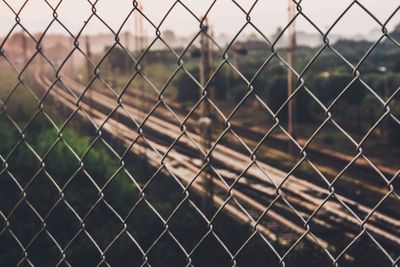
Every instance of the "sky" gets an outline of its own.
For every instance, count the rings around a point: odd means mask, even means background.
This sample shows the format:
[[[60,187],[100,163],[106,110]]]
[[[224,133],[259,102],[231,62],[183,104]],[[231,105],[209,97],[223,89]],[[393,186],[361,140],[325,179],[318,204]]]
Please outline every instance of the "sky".
[[[246,16],[235,3],[239,4],[246,12],[253,5],[255,0],[217,0],[210,13],[209,20],[213,27],[216,34],[224,33],[228,35],[235,35],[246,22]],[[259,0],[250,14],[251,21],[267,36],[273,34],[278,27],[284,28],[288,20],[287,11],[287,0]],[[335,21],[340,14],[351,4],[353,0],[303,0],[301,4],[303,12],[322,30],[326,31]],[[380,26],[358,5],[354,5],[333,29],[331,33],[349,37],[359,35],[367,35],[374,31],[380,30]],[[58,17],[69,30],[75,34],[79,31],[91,13],[91,6],[87,0],[63,0],[58,9]],[[44,0],[30,0],[21,12],[21,23],[32,32],[42,32],[52,19],[52,11],[46,4]],[[116,32],[133,7],[132,0],[99,0],[96,6],[97,14]],[[199,24],[193,16],[178,3],[160,27],[161,31],[169,29],[174,31],[178,35],[184,36],[192,34],[199,30]],[[399,5],[399,0],[358,0],[362,4],[382,22],[386,21]],[[142,0],[145,14],[155,25],[159,24],[175,0]],[[15,22],[14,15],[4,3],[0,1],[0,35],[6,34]],[[213,1],[209,0],[181,0],[188,7],[199,17],[203,15]],[[110,31],[97,19],[92,19],[84,33],[99,33]],[[316,33],[316,31],[306,19],[299,17],[296,21],[297,29],[305,32]],[[388,24],[388,28],[392,29],[400,20],[400,12],[398,12]],[[16,10],[20,7],[24,0],[7,0]],[[144,23],[145,31],[150,35],[155,34],[155,29],[145,21]],[[134,30],[134,20],[132,15],[124,29]],[[50,32],[65,32],[60,25],[55,25],[50,28]],[[242,34],[248,34],[252,32],[251,28],[247,28]],[[52,5],[56,5],[59,0],[48,0]]]

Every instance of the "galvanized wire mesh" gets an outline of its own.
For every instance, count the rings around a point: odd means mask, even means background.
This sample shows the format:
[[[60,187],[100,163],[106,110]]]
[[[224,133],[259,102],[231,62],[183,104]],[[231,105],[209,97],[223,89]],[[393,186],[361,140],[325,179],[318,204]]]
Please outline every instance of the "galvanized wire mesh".
[[[85,1],[84,7],[92,10],[77,34],[71,32],[58,11],[65,1],[44,1],[52,18],[47,27],[40,35],[33,34],[20,16],[30,1],[22,1],[19,5],[3,0],[4,6],[16,20],[1,43],[0,57],[16,78],[1,102],[0,117],[10,125],[18,140],[5,154],[0,155],[2,165],[0,175],[3,185],[15,188],[12,199],[0,208],[0,240],[3,252],[1,262],[14,262],[18,266],[41,266],[38,244],[44,244],[53,250],[45,257],[54,259],[52,264],[58,266],[80,266],[73,253],[91,258],[95,266],[126,266],[124,262],[118,262],[111,252],[115,249],[140,255],[135,261],[138,266],[154,265],[153,253],[159,244],[167,244],[185,266],[196,266],[197,252],[204,249],[206,255],[218,251],[227,258],[230,266],[253,266],[252,262],[240,262],[241,255],[252,248],[252,242],[258,239],[271,254],[277,265],[282,265],[303,246],[321,253],[331,265],[352,264],[352,248],[364,242],[372,245],[375,255],[362,255],[382,259],[382,266],[397,266],[399,261],[400,221],[398,212],[389,213],[381,207],[388,202],[393,206],[398,205],[400,198],[396,188],[399,172],[382,169],[366,155],[364,147],[369,137],[388,119],[399,128],[400,120],[391,108],[398,103],[399,87],[383,98],[362,76],[363,64],[384,39],[399,48],[399,42],[391,36],[387,26],[399,10],[399,5],[384,22],[379,19],[359,1],[351,1],[332,25],[325,31],[302,10],[303,1],[293,1],[294,16],[274,39],[268,38],[260,27],[252,22],[252,11],[258,8],[259,0],[246,7],[238,1],[231,1],[241,13],[246,22],[226,46],[220,45],[207,25],[207,17],[218,1],[212,1],[203,17],[198,17],[185,1],[175,1],[158,25],[149,16],[152,10],[141,10],[139,2],[133,1],[130,11],[117,30],[110,27],[95,8],[101,1]],[[331,32],[354,6],[362,9],[381,29],[381,36],[354,65],[329,40]],[[359,83],[377,100],[383,111],[360,138],[356,138],[335,117],[335,107],[354,83]],[[332,53],[348,68],[352,78],[329,104],[324,103],[308,83],[306,74],[325,51]],[[278,45],[298,19],[304,19],[319,35],[322,45],[301,70],[292,65]],[[317,163],[324,156],[310,146],[328,123],[351,143],[353,155],[345,161],[333,179],[328,179]],[[285,71],[293,73],[296,81],[294,90],[276,110],[272,109],[266,99],[258,94],[255,82],[272,61],[278,61]],[[281,116],[301,93],[312,99],[323,113],[322,119],[302,143],[294,136]],[[250,29],[259,34],[269,51],[260,68],[250,76],[244,75],[234,59],[234,47],[244,29]],[[372,189],[382,193],[375,205],[367,205],[363,199],[351,200],[337,192],[336,186],[352,168],[363,168],[384,185]],[[177,8],[183,9],[199,25],[192,40],[181,50],[172,47],[161,31],[163,24]],[[272,138],[278,130],[292,146],[295,162],[286,172],[270,166],[259,157],[259,149]],[[219,87],[212,82],[225,67],[238,76],[246,89],[242,97],[228,113],[213,96]],[[161,43],[176,61],[175,69],[163,86],[156,85],[147,74],[148,55],[156,43]],[[92,20],[98,20],[114,37],[114,43],[95,61],[85,45],[85,30]],[[182,112],[181,104],[166,97],[166,91],[180,72],[187,76],[201,93],[195,101]],[[129,18],[138,16],[155,31],[137,52],[133,52],[123,40],[123,30]],[[105,64],[115,48],[121,49],[131,64],[128,81],[118,90],[110,83]],[[254,99],[252,109],[261,115],[273,118],[271,127],[257,135],[250,129],[233,120],[249,99]],[[112,173],[103,182],[87,168],[92,151],[101,144],[118,163],[110,168]],[[62,59],[56,62],[42,44],[54,24],[62,28],[70,41],[70,47]],[[188,66],[185,59],[200,42],[200,46],[207,44],[214,55],[212,65],[200,80]],[[150,188],[161,178],[170,182],[178,196],[171,209],[166,212],[154,200]],[[34,113],[24,122],[18,121],[10,110],[14,93],[20,90],[28,92],[35,107]],[[75,167],[68,177],[58,177],[49,170],[53,153],[59,145],[65,148],[64,153],[73,156]],[[135,190],[126,210],[121,210],[115,196],[107,190],[121,174]],[[77,120],[80,127],[87,127],[92,134],[89,145],[79,153],[63,134]],[[202,231],[198,237],[171,227],[183,208],[202,222]],[[33,144],[30,135],[40,117],[55,131],[51,138],[51,145],[40,149]],[[235,223],[247,225],[250,234],[236,244],[230,244],[225,234],[217,230],[220,218],[226,215],[223,228]],[[34,176],[22,177],[14,172],[19,169],[11,166],[19,149],[29,154],[35,166]],[[17,32],[22,32],[22,43],[30,47],[19,63],[7,51],[10,40]],[[79,81],[65,67],[76,54],[84,59],[91,73]],[[93,199],[75,199],[66,193],[71,185],[82,179],[80,175],[84,176],[87,184],[81,186]],[[38,192],[29,193],[38,179],[53,192],[52,198],[37,203]],[[139,158],[152,169],[143,178],[127,166]],[[136,211],[145,208],[159,227],[140,225],[141,218]],[[307,164],[318,181],[294,175],[303,164]],[[56,216],[72,218],[74,225],[65,225],[65,233],[54,225]],[[140,79],[151,92],[131,91],[131,85]],[[98,236],[96,228],[103,225],[111,236],[106,238]],[[143,240],[138,233],[151,233],[152,239]],[[235,141],[237,150],[225,140],[228,136]],[[330,240],[331,235],[338,235],[341,242]],[[96,217],[98,212],[105,212],[100,222]],[[248,141],[251,134],[256,135],[251,146]],[[12,250],[18,250],[18,256],[6,254]],[[211,238],[216,243],[212,246],[207,243]],[[82,238],[85,245],[76,245]],[[79,202],[87,208],[76,207]],[[335,158],[330,156],[328,166]],[[172,266],[165,262],[159,266]],[[46,208],[37,204],[47,203]]]

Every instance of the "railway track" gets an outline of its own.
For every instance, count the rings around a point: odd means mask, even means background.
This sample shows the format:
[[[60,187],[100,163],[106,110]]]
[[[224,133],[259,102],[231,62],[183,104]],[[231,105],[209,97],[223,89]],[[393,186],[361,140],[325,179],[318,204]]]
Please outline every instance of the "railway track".
[[[335,198],[328,198],[330,192],[326,189],[300,178],[291,176],[278,191],[277,189],[286,177],[285,173],[262,162],[251,163],[248,156],[242,154],[224,145],[218,145],[212,153],[212,163],[215,172],[213,183],[217,190],[214,199],[214,203],[216,207],[224,206],[224,210],[237,220],[252,225],[274,242],[278,240],[289,245],[295,243],[299,236],[307,232],[306,239],[326,249],[330,246],[336,246],[328,239],[333,235],[341,234],[344,239],[351,240],[364,230],[382,243],[395,249],[397,254],[400,243],[400,225],[399,214],[388,215],[377,210],[370,216],[371,208],[339,195],[335,193]],[[179,124],[171,122],[154,114],[146,119],[143,129],[144,134],[155,151],[146,147],[145,141],[140,141],[132,148],[133,152],[144,151],[146,157],[153,166],[159,168],[161,164],[165,164],[167,171],[180,179],[184,185],[201,196],[205,194],[203,182],[198,173],[204,163],[192,156],[201,154],[196,145],[200,143],[200,136],[194,132],[183,134]],[[125,145],[130,147],[132,140],[138,137],[137,131],[131,127],[132,123],[130,114],[135,116],[139,121],[146,118],[146,113],[130,105],[124,105],[124,109],[119,109],[114,112],[118,115],[118,119],[108,117],[118,104],[112,97],[93,90],[93,103],[80,102],[80,104],[97,125],[103,125],[102,130]],[[64,89],[56,85],[49,93],[53,99],[72,111],[77,109],[77,99]],[[52,83],[45,74],[37,72],[33,76],[42,89],[49,88]],[[84,87],[71,79],[62,79],[79,96],[82,92]],[[360,221],[347,211],[343,204],[358,210],[357,214],[370,217],[366,222]],[[264,216],[257,218],[265,212],[271,203],[273,203]],[[176,141],[177,136],[187,136]],[[226,197],[232,200],[226,203]],[[103,122],[108,118],[107,124]],[[170,145],[174,144],[171,150]]]
[[[319,162],[323,165],[328,165],[340,170],[350,162],[351,162],[354,156],[349,155],[331,150],[331,149],[321,147],[313,144],[309,144],[306,149],[308,157],[312,158],[314,162],[318,163]],[[231,121],[231,125],[235,132],[241,136],[257,143],[264,138],[266,133],[256,127],[245,127],[239,122],[235,121]],[[364,175],[370,173],[376,173],[376,170],[363,158],[358,158],[360,159],[351,164],[357,169],[357,175],[362,171]],[[275,135],[268,135],[268,144],[279,149],[286,149],[287,145],[288,139],[283,136]],[[390,180],[399,175],[399,170],[387,167],[377,163],[376,166],[382,174],[386,176]],[[142,101],[154,102],[154,99],[145,94],[138,92],[141,90],[131,90],[128,97],[123,98],[129,100],[133,97]],[[168,105],[176,112],[180,115],[185,116],[184,111],[184,107],[177,102],[171,99],[168,99]],[[176,119],[169,116],[163,116],[162,112],[158,112],[158,115],[163,117],[171,122],[176,121]],[[200,116],[197,111],[195,111],[188,122],[198,119]],[[299,139],[296,141],[302,146],[306,145],[307,140]],[[219,122],[223,125],[224,125],[224,122]],[[134,101],[127,101],[128,103]]]
[[[379,165],[376,166],[379,172],[368,163],[366,159],[359,157],[357,161],[353,161],[353,157],[345,154],[336,152],[310,144],[309,143],[306,150],[308,159],[321,170],[329,169],[329,172],[337,174],[346,166],[351,162],[352,167],[347,169],[340,177],[341,185],[335,187],[341,187],[341,194],[346,194],[347,197],[354,197],[355,192],[346,188],[357,188],[364,192],[368,197],[369,202],[368,205],[375,205],[388,191],[390,186],[381,179],[380,174],[385,175],[386,179],[392,181],[391,184],[394,189],[393,194],[388,197],[397,202],[400,198],[398,189],[400,185],[399,177],[400,172],[393,169]],[[137,108],[146,113],[152,107],[156,104],[155,100],[142,93],[139,93],[135,90],[123,98],[124,102]],[[265,133],[257,129],[245,127],[234,121],[230,125],[238,135],[243,138],[257,143],[264,138]],[[268,147],[281,151],[287,150],[287,139],[280,136],[273,135],[269,135],[268,140]],[[173,116],[168,109],[161,105],[153,112],[159,117],[177,126],[180,126],[177,117]],[[191,129],[198,129],[197,123],[200,117],[196,109],[184,123]],[[168,104],[173,111],[183,118],[187,113],[180,104],[172,100],[168,100]],[[399,212],[398,207],[385,207],[390,214],[392,211]],[[143,103],[139,102],[146,102],[150,103],[150,107],[143,107]],[[306,140],[297,140],[299,144],[304,146]],[[319,175],[315,175],[314,182],[321,179]],[[219,122],[223,129],[226,127],[225,123]],[[261,156],[259,159],[264,160],[268,160]],[[232,144],[231,148],[237,149]],[[111,97],[111,93],[107,93]]]

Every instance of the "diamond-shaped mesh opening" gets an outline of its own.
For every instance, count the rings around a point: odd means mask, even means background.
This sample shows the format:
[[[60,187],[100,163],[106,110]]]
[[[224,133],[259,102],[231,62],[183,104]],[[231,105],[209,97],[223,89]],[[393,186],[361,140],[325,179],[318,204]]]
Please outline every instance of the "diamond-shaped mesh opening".
[[[64,190],[65,197],[75,212],[82,217],[90,210],[91,206],[95,204],[98,196],[98,192],[93,186],[93,183],[87,175],[83,173],[84,171],[82,170],[70,177],[70,180]],[[89,187],[87,186],[93,187],[84,194],[85,192],[76,191],[75,188],[85,187],[83,186]],[[81,199],[85,203],[83,206],[81,203]]]
[[[36,238],[27,251],[32,264],[39,264],[45,261],[50,263],[48,264],[57,264],[59,260],[59,256],[60,250],[55,246],[53,241],[50,236],[46,233],[45,232],[41,232]]]
[[[359,142],[364,135],[371,129],[378,119],[383,114],[384,110],[377,110],[374,114],[367,116],[368,112],[363,112],[369,107],[375,105],[379,105],[378,100],[372,96],[367,87],[361,82],[356,80],[348,86],[347,89],[339,100],[335,104],[332,109],[332,115],[334,120],[338,120],[338,122],[343,129],[350,134],[353,139]],[[337,119],[340,115],[347,114],[346,119],[348,121],[352,121],[355,123],[351,124],[345,125],[347,123],[342,123]],[[361,127],[361,124],[366,126],[365,128]]]
[[[384,255],[379,247],[367,234],[363,234],[356,239],[354,241],[349,248],[345,250],[346,256],[339,260],[339,263],[344,262],[342,261],[348,260],[350,264],[354,264],[355,265],[359,264],[361,265],[366,264],[370,264],[370,262],[367,263],[362,257],[358,257],[358,255],[363,254],[367,252],[376,254],[375,258],[371,260],[373,264],[384,264],[387,262],[387,258]],[[391,263],[389,262],[387,264]]]
[[[73,210],[69,204],[66,204],[72,199],[66,198],[61,198],[60,196],[60,201],[54,204],[54,207],[48,215],[46,222],[48,231],[52,234],[54,238],[62,248],[65,248],[74,238],[81,229],[81,224],[79,218],[75,215]],[[58,228],[60,224],[64,224],[63,231],[59,231]]]
[[[12,29],[14,34],[8,36],[8,38],[4,39],[2,43],[4,51],[4,55],[7,57],[7,61],[16,68],[20,71],[26,66],[29,61],[33,56],[35,52],[35,48],[36,44],[33,36],[23,28],[18,25]]]
[[[59,198],[59,193],[56,186],[51,183],[51,178],[43,171],[39,171],[41,172],[36,173],[30,182],[28,187],[25,192],[32,195],[29,200],[32,205],[36,207],[39,214],[47,214],[52,208]],[[47,194],[39,194],[44,189],[46,190]],[[46,205],[40,204],[42,203],[46,203]]]
[[[398,138],[400,126],[399,97],[399,8],[394,0],[384,5],[365,1],[320,4],[311,2],[253,1],[164,1],[159,3],[90,1],[72,4],[65,1],[47,1],[38,3],[29,1],[0,2],[0,245],[0,262],[6,266],[305,266],[397,266],[399,259],[399,153]]]
[[[392,134],[399,130],[398,126],[396,124],[392,124],[392,119],[388,117],[384,117],[377,125],[377,127],[364,139],[365,155],[371,163],[371,165],[375,165],[386,176],[391,178],[394,174],[394,170],[400,167],[395,161],[391,160],[392,156],[396,157],[396,150],[392,151],[388,153],[380,147],[390,144],[397,146],[393,143]],[[385,164],[379,156],[379,155],[387,153],[384,157]],[[386,128],[386,132],[385,130],[380,130]],[[390,127],[390,130],[387,129]]]
[[[5,100],[6,112],[9,121],[14,121],[12,128],[16,126],[22,129],[26,127],[31,118],[33,117],[34,111],[38,102],[36,97],[31,91],[27,90],[25,86],[21,84],[16,84],[13,89],[11,93],[7,97]],[[22,99],[25,99],[29,104],[23,107],[17,108],[16,103]],[[20,119],[16,121],[12,118],[17,117]],[[10,108],[7,106],[10,105]]]
[[[69,244],[68,248],[65,253],[66,255],[66,259],[61,260],[71,265],[76,265],[82,263],[90,265],[97,265],[101,260],[101,255],[96,246],[91,239],[91,235],[84,231],[82,231],[74,237],[73,241]]]
[[[191,202],[196,201],[196,199],[188,199],[181,204],[178,209],[174,214],[170,221],[170,226],[171,232],[175,235],[177,239],[182,241],[182,245],[187,251],[191,251],[209,230],[205,221],[203,217],[199,213],[193,206]],[[195,225],[198,231],[192,231],[190,226],[184,223],[188,221]],[[191,238],[187,239],[186,236],[191,236]]]
[[[219,238],[212,234],[208,234],[203,240],[196,249],[193,255],[193,264],[201,265],[209,261],[215,262],[219,265],[228,265],[231,263],[230,256],[219,240]]]
[[[148,250],[151,246],[158,238],[164,231],[163,223],[160,219],[151,209],[150,205],[143,200],[134,206],[128,217],[126,221],[128,226],[127,230],[130,232],[134,239],[139,243],[143,250]],[[142,228],[142,231],[138,230]]]
[[[14,211],[9,217],[10,225],[12,221],[17,222],[8,228],[14,232],[16,236],[24,246],[28,245],[35,237],[37,233],[41,230],[42,226],[40,218],[36,215],[35,211],[30,204],[29,201],[23,201],[14,207],[17,207]],[[29,226],[30,227],[26,227],[22,221],[27,221],[31,222]]]
[[[379,23],[379,19],[373,14],[373,10],[368,9],[368,7],[362,2],[350,2],[343,6],[341,15],[337,17],[334,23],[330,25],[331,30],[330,35],[340,35],[340,33],[344,27],[347,27],[349,33],[357,33],[357,28],[361,25],[366,26],[370,26],[365,28],[367,32],[359,33],[359,37],[363,34],[371,34],[371,32],[379,32],[380,27]],[[352,17],[357,17],[359,20],[349,23]],[[379,14],[383,14],[382,10],[380,10]],[[384,21],[387,17],[381,20]],[[357,55],[353,58],[356,59]]]
[[[96,242],[101,249],[106,248],[113,240],[123,228],[120,223],[119,218],[114,214],[113,210],[108,207],[107,202],[101,200],[89,213],[85,220],[85,225],[87,230],[92,236],[96,241]],[[102,228],[97,227],[97,223],[99,219],[105,217],[109,218],[107,221],[103,221]],[[107,229],[107,231],[104,230]]]
[[[76,23],[76,21],[82,22],[86,20],[90,16],[91,12],[91,6],[90,2],[81,2],[78,10],[76,6],[69,2],[59,1],[47,1],[51,9],[55,10],[57,16],[57,20],[59,23],[61,25],[69,31],[76,36],[78,34],[82,27],[81,23]],[[71,9],[75,10],[74,15],[75,19],[71,20],[68,14]]]
[[[106,256],[108,264],[117,266],[127,264],[135,266],[139,266],[144,263],[143,257],[141,252],[138,248],[132,241],[128,235],[128,234],[123,233],[112,245],[106,253]]]
[[[2,241],[2,250],[1,259],[4,264],[13,265],[17,265],[23,249],[19,246],[13,235],[9,232],[7,231],[2,234],[1,243]]]
[[[305,265],[320,264],[327,265],[331,264],[327,258],[324,250],[318,247],[314,246],[310,246],[307,242],[302,240],[298,244],[295,248],[294,247],[293,253],[287,255],[287,259],[285,261],[287,262],[287,266],[298,266]],[[303,255],[309,255],[309,257],[298,257],[296,251],[302,251]]]

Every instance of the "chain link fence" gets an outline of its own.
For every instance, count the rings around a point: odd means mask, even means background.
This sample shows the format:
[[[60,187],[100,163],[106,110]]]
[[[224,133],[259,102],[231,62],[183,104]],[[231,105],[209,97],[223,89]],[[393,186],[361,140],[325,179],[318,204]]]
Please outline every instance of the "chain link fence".
[[[24,12],[38,1],[1,1],[1,12],[13,20],[0,38],[1,97],[0,126],[0,266],[370,266],[398,266],[400,257],[399,136],[399,82],[400,27],[393,28],[400,6],[394,8],[385,20],[380,19],[361,1],[348,1],[334,22],[325,30],[302,8],[307,1],[290,1],[288,22],[271,37],[251,18],[263,1],[210,1],[201,17],[193,10],[191,1],[172,1],[168,11],[156,21],[143,2],[132,1],[125,15],[109,11],[120,23],[115,27],[99,8],[103,1],[79,1],[74,8],[87,9],[89,15],[74,32],[65,16],[74,21],[73,14],[62,11],[67,0],[53,1],[43,0],[37,18],[49,15],[45,30],[34,33],[31,24],[24,21]],[[332,32],[354,8],[371,19],[380,31],[375,41],[338,40]],[[217,5],[228,6],[240,15],[243,22],[232,37],[219,38],[214,31],[218,27],[210,17]],[[171,31],[165,31],[164,23],[176,15],[177,9],[195,24],[193,36],[182,41]],[[294,27],[300,21],[315,32],[316,43],[307,38],[304,42]],[[97,36],[88,30],[94,22],[104,33]],[[244,31],[253,33],[243,38]]]

